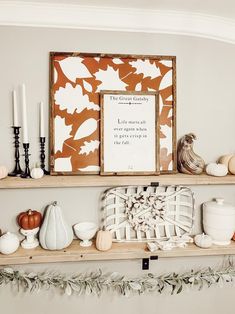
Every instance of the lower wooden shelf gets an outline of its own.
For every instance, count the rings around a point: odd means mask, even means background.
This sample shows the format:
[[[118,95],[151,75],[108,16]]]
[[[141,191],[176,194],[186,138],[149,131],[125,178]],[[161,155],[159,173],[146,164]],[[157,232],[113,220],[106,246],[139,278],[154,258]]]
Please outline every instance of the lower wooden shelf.
[[[106,252],[101,252],[96,249],[94,245],[88,248],[82,248],[79,244],[79,240],[74,240],[72,244],[66,249],[59,251],[48,251],[38,247],[36,249],[28,250],[21,248],[15,253],[11,255],[4,255],[0,254],[0,265],[10,265],[33,264],[47,263],[68,262],[90,261],[125,260],[149,258],[151,256],[158,256],[159,258],[182,257],[227,255],[235,255],[235,242],[233,242],[227,246],[215,246],[215,245],[208,249],[203,249],[198,247],[193,244],[188,245],[186,248],[178,248],[168,251],[156,251],[155,253],[151,253],[147,248],[145,243],[114,243],[112,249]]]

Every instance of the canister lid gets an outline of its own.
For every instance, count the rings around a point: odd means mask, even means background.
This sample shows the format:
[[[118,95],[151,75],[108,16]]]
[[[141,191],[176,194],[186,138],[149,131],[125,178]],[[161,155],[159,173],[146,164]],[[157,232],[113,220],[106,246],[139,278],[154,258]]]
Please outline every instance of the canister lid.
[[[210,208],[214,208],[224,210],[235,210],[235,206],[232,205],[228,203],[224,202],[224,198],[218,198],[220,197],[216,198],[212,201],[205,202],[203,205],[204,207],[209,209]]]

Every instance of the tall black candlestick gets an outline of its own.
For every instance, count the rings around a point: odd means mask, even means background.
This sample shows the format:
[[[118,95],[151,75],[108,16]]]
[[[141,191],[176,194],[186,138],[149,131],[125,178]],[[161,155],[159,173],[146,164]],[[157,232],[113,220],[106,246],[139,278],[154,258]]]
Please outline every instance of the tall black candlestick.
[[[23,143],[24,152],[25,162],[25,170],[23,174],[22,173],[21,178],[30,178],[29,160],[29,155],[30,157],[29,150],[29,143]]]
[[[22,127],[12,126],[14,132],[14,136],[15,142],[14,140],[15,150],[15,166],[14,170],[10,173],[8,175],[13,177],[14,176],[19,176],[24,173],[23,172],[20,166],[20,155],[19,150],[20,144],[19,140],[20,128]]]
[[[41,163],[40,166],[43,171],[45,175],[49,175],[49,173],[45,168],[45,146],[46,138],[44,137],[40,137],[40,159]]]

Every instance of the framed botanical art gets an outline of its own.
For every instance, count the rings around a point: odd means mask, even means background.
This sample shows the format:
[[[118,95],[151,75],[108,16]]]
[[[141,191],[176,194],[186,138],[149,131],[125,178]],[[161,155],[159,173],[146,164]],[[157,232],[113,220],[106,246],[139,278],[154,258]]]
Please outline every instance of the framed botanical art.
[[[101,166],[101,175],[154,175],[159,174],[159,137],[158,104],[158,92],[141,92],[105,91],[101,91],[101,99],[100,103],[101,109],[100,133],[101,149],[101,156],[100,160]]]
[[[104,90],[149,92],[159,92],[159,121],[160,135],[159,160],[161,173],[176,172],[176,58],[172,56],[151,56],[129,55],[51,52],[50,56],[51,70],[50,96],[51,100],[50,143],[50,162],[51,174],[100,174],[100,91]]]

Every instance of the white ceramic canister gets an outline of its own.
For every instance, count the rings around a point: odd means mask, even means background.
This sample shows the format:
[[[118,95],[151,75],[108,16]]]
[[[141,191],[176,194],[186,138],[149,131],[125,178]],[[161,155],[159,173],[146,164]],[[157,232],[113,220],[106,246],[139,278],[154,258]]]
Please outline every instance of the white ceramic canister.
[[[223,198],[216,198],[215,201],[211,201],[203,203],[203,227],[205,233],[212,237],[213,243],[219,245],[229,245],[235,230],[235,207],[227,203],[225,203]]]

